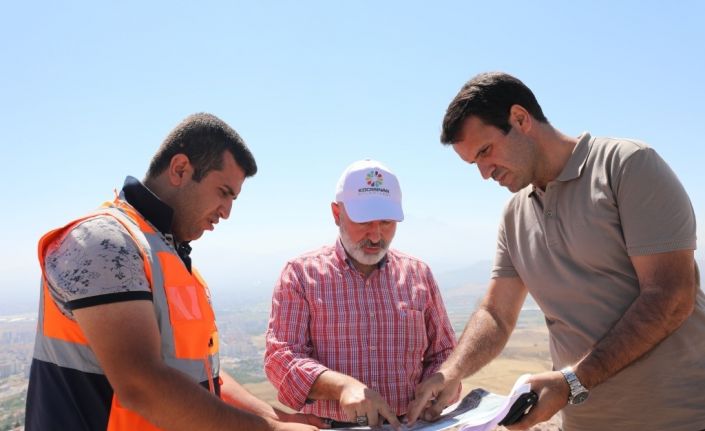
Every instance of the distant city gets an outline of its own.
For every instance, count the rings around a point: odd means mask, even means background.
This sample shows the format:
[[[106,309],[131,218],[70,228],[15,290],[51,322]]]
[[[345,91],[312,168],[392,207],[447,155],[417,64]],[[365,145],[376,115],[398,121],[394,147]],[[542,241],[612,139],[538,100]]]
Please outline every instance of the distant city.
[[[234,298],[220,299],[215,307],[220,334],[222,367],[243,384],[260,384],[267,381],[263,371],[264,335],[269,316],[270,302],[266,300],[239,304]],[[21,430],[23,426],[27,384],[37,321],[36,312],[24,312],[20,314],[0,315],[0,431]],[[444,299],[454,330],[459,335],[486,288],[490,262],[483,262],[463,270],[436,275]],[[530,296],[524,306],[522,314],[517,326],[518,330],[543,327],[543,316]],[[534,345],[531,350],[538,352],[539,359],[548,360],[546,346]],[[523,357],[529,357],[532,353],[522,352]],[[270,403],[275,397],[268,393]],[[700,267],[705,266],[699,260]]]
[[[259,296],[251,294],[246,302],[242,303],[242,295],[220,290],[214,295],[217,320],[220,333],[222,367],[243,384],[266,382],[266,378],[263,371],[264,335],[269,316],[271,290],[263,289]],[[23,425],[27,383],[37,322],[36,311],[27,311],[37,308],[36,303],[29,307],[25,301],[12,306],[6,302],[0,310],[0,324],[0,431],[19,429]],[[456,331],[461,331],[470,312],[481,295],[489,272],[490,262],[483,262],[465,269],[436,275],[439,286],[445,286],[442,291]]]

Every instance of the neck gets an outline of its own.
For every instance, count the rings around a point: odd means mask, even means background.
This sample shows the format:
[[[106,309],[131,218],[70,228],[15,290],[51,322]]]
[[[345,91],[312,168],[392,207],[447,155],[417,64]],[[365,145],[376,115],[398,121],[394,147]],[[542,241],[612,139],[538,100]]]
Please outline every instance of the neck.
[[[173,208],[171,197],[172,195],[171,189],[165,184],[165,180],[161,176],[154,178],[145,178],[142,183],[160,200],[166,204]]]
[[[364,278],[367,278],[374,270],[378,268],[379,261],[373,264],[367,264],[360,262],[348,251],[344,241],[342,243],[343,249],[348,259],[356,270],[362,274]]]
[[[366,278],[377,268],[378,264],[369,265],[361,263],[356,260],[346,252],[348,258],[352,263],[355,268]]]
[[[544,190],[547,184],[557,178],[563,170],[569,159],[577,142],[577,139],[565,135],[553,127],[549,124],[545,124],[538,128],[536,140],[539,145],[542,157],[537,178],[534,182],[533,185]]]
[[[169,230],[172,235],[175,245],[178,246],[186,241],[178,237],[178,229],[174,230],[174,220],[177,216],[178,206],[177,208],[177,203],[173,198],[175,193],[173,188],[169,187],[162,176],[159,176],[155,178],[150,178],[148,177],[143,180],[143,184],[162,202],[171,208],[174,213],[171,226]]]

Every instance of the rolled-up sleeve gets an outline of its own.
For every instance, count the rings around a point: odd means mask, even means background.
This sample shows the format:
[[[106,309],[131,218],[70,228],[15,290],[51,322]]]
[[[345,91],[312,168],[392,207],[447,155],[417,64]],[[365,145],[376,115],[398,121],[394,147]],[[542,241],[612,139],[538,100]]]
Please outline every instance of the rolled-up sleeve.
[[[296,266],[289,262],[285,267],[275,287],[273,294],[271,314],[266,335],[266,347],[264,365],[266,375],[277,390],[279,401],[295,410],[300,410],[306,402],[309,393],[318,376],[329,368],[311,358],[312,348],[309,328],[310,314],[309,305]]]

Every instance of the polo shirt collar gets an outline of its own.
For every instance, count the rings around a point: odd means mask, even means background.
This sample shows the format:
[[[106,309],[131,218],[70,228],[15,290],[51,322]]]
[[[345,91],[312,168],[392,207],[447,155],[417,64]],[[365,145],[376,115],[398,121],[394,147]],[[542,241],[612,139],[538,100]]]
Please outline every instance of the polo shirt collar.
[[[560,175],[555,179],[558,181],[569,181],[578,178],[581,174],[586,163],[590,147],[591,135],[587,132],[585,132],[578,137],[578,141],[566,165]]]
[[[133,207],[167,239],[173,246],[189,272],[192,272],[192,264],[190,256],[192,249],[189,242],[176,243],[173,238],[172,231],[172,227],[174,212],[171,207],[159,199],[156,195],[137,179],[129,175],[125,181],[119,197],[123,199]]]
[[[583,132],[579,137],[577,143],[574,148],[572,153],[565,166],[559,175],[554,181],[559,181],[564,182],[576,179],[580,176],[586,163],[590,147],[591,135],[587,132]],[[545,193],[532,184],[531,186],[531,190],[528,195],[530,197],[537,196],[541,197]]]
[[[120,197],[127,201],[133,207],[148,221],[159,231],[164,234],[170,234],[173,220],[173,209],[161,200],[150,190],[134,177],[128,176],[125,181],[121,192]]]

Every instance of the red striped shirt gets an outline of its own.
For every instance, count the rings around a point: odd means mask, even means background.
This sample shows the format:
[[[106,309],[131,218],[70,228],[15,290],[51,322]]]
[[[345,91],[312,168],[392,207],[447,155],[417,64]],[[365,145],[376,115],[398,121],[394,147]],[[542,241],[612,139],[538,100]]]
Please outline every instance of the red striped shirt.
[[[287,263],[274,289],[271,314],[266,337],[265,372],[278,391],[280,401],[296,410],[322,417],[343,421],[348,420],[335,400],[308,401],[307,396],[317,377],[325,370],[331,369],[353,377],[380,393],[397,415],[406,414],[408,404],[413,398],[415,385],[435,371],[450,354],[457,342],[435,281],[428,266],[420,260],[394,250],[389,250],[386,258],[367,279],[350,264],[339,239],[335,244],[301,256]]]

